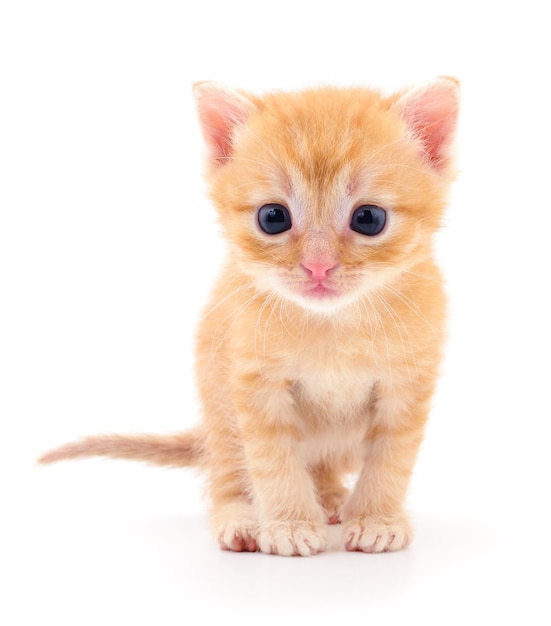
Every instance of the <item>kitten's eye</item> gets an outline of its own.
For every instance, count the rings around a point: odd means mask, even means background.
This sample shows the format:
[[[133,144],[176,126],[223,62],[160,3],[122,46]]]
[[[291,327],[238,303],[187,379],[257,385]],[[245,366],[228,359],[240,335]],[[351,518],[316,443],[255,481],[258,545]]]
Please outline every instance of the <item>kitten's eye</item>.
[[[369,236],[375,236],[382,232],[386,223],[386,210],[376,205],[362,205],[354,211],[351,221],[350,228],[358,233]]]
[[[292,225],[290,213],[287,208],[279,204],[271,203],[261,207],[258,212],[258,223],[260,227],[266,234],[275,235],[286,231],[290,229]]]

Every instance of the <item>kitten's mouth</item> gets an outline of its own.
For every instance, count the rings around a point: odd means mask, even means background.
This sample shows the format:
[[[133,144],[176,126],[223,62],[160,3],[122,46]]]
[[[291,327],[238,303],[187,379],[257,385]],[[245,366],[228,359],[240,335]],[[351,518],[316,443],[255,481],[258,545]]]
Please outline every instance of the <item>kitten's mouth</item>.
[[[322,313],[329,313],[351,302],[354,292],[349,289],[332,281],[320,280],[303,281],[287,284],[284,289],[284,294],[307,310]]]
[[[340,291],[333,287],[328,285],[321,282],[317,283],[308,283],[302,291],[302,295],[307,297],[314,298],[332,298],[340,296]]]

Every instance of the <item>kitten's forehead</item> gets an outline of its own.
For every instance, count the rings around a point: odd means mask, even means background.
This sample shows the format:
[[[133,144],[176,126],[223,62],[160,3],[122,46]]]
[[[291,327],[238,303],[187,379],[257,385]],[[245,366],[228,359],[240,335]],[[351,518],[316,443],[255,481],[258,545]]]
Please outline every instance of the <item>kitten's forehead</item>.
[[[352,167],[348,164],[333,176],[324,180],[313,181],[308,179],[298,166],[289,167],[288,175],[290,195],[289,202],[292,211],[295,224],[300,230],[311,229],[323,229],[330,225],[340,230],[347,220],[351,205],[354,201],[355,182],[356,176],[352,171]]]
[[[390,207],[393,199],[376,181],[381,167],[388,158],[386,151],[401,135],[393,123],[385,125],[374,123],[375,118],[388,115],[380,95],[365,91],[346,91],[324,90],[290,95],[282,100],[281,96],[268,101],[265,109],[244,131],[246,138],[245,144],[255,159],[264,163],[263,179],[274,184],[281,199],[288,199],[296,226],[307,228],[325,227],[330,222],[339,229],[348,221],[354,204],[375,203]]]
[[[358,168],[354,163],[347,163],[330,178],[314,181],[307,179],[299,167],[291,166],[285,176],[284,187],[287,191],[288,204],[293,216],[294,225],[300,230],[325,230],[329,227],[337,231],[341,231],[348,227],[352,211],[362,204],[376,204],[390,209],[395,203],[395,196],[389,189],[385,190],[377,182],[377,176],[368,168]]]

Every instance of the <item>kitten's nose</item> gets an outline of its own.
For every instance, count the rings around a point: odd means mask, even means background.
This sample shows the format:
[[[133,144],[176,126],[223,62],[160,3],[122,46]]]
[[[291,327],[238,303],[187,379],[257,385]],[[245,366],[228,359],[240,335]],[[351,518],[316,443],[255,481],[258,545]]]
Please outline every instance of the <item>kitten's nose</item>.
[[[316,280],[319,281],[324,280],[327,278],[331,271],[335,269],[336,263],[332,261],[328,261],[320,263],[312,262],[304,262],[301,264],[307,272],[312,280]]]

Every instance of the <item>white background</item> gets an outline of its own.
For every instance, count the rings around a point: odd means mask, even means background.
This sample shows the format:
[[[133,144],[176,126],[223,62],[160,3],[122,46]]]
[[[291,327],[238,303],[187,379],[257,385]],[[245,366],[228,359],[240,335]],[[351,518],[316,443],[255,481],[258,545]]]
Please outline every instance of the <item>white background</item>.
[[[1,624],[204,624],[238,618],[241,623],[315,623],[436,624],[549,624],[550,515],[549,510],[550,239],[549,146],[550,142],[549,43],[547,8],[541,1],[509,2],[274,2],[16,1],[0,4],[0,418],[1,422],[0,617]],[[451,299],[450,338],[444,372],[408,501],[418,535],[409,550],[380,556],[344,553],[336,543],[328,553],[304,560],[220,552],[207,530],[199,477],[192,471],[169,471],[116,462],[93,461],[40,468],[33,463],[41,451],[81,435],[100,432],[168,432],[186,428],[197,420],[192,363],[193,332],[223,251],[201,178],[201,145],[189,89],[192,81],[210,79],[256,91],[329,83],[374,85],[388,90],[425,81],[443,73],[459,76],[463,85],[463,110],[459,138],[461,172],[438,245]]]

